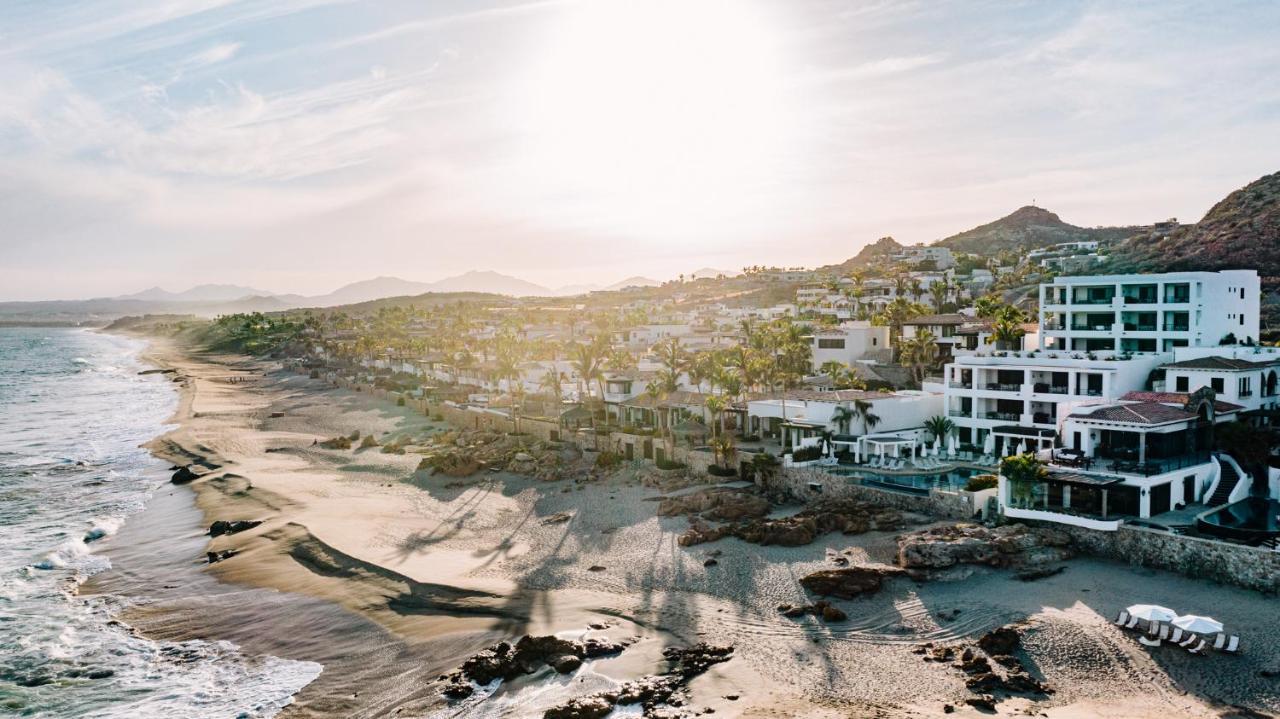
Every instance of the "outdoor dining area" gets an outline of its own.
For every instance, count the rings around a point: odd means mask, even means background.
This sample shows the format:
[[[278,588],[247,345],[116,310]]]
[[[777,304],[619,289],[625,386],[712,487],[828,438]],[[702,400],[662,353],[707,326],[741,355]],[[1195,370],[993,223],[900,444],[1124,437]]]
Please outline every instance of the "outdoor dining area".
[[[1211,617],[1192,614],[1180,615],[1174,610],[1159,605],[1135,604],[1122,611],[1113,623],[1123,629],[1139,632],[1138,642],[1149,647],[1157,647],[1166,644],[1177,646],[1193,655],[1202,656],[1210,649],[1227,654],[1237,654],[1240,649],[1240,637],[1226,633],[1221,622]]]

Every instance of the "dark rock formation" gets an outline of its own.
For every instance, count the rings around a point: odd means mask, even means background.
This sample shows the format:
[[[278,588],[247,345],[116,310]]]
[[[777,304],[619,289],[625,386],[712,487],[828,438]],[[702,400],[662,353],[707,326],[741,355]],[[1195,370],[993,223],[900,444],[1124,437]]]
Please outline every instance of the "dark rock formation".
[[[187,465],[178,469],[171,477],[171,483],[178,485],[185,484],[193,481],[203,476],[207,471],[197,465]]]
[[[233,534],[248,530],[258,526],[263,522],[252,520],[238,520],[230,521],[218,520],[211,524],[208,532],[209,536],[214,537]]]
[[[825,622],[838,622],[847,620],[847,614],[837,607],[824,600],[820,600],[810,605],[793,606],[788,604],[779,605],[778,611],[788,618],[797,618],[802,616],[811,615],[819,618]]]
[[[1032,528],[1019,524],[990,528],[969,524],[957,524],[928,529],[899,537],[899,565],[909,570],[918,578],[926,578],[931,571],[967,564],[1001,567],[1022,567],[1029,571],[1033,568],[1063,561],[1071,557],[1070,538],[1066,533],[1050,528]]]
[[[879,590],[885,578],[904,575],[905,571],[900,568],[887,565],[865,565],[817,571],[804,577],[799,582],[807,591],[820,596],[829,596],[844,599],[849,599]]]
[[[605,716],[617,706],[640,705],[646,718],[653,719],[667,715],[662,707],[681,705],[687,700],[682,695],[689,680],[703,673],[713,665],[731,659],[733,651],[732,647],[718,647],[701,643],[690,648],[667,648],[662,655],[673,665],[667,672],[627,682],[617,689],[572,699],[544,712],[543,719],[598,719]]]
[[[663,498],[656,513],[661,516],[699,515],[708,520],[733,522],[765,517],[770,510],[770,503],[763,497],[748,492],[720,489],[709,489],[684,495]]]
[[[226,549],[228,550],[216,551],[210,551],[206,553],[207,564],[212,564],[224,561],[236,555],[237,551],[233,549]]]
[[[596,658],[621,653],[625,648],[625,644],[590,638],[582,642],[562,639],[551,635],[537,637],[525,635],[514,646],[507,642],[502,642],[480,652],[467,659],[458,671],[445,676],[446,684],[441,692],[447,697],[455,699],[469,697],[474,689],[468,682],[484,685],[496,679],[510,680],[522,675],[533,673],[546,665],[561,674],[574,672],[585,659]]]
[[[827,500],[813,505],[790,517],[771,519],[760,518],[713,527],[697,521],[678,540],[681,546],[690,546],[733,536],[753,544],[788,546],[801,546],[811,543],[818,537],[831,532],[841,532],[845,534],[860,534],[868,531],[898,529],[902,523],[902,516],[898,511],[870,503],[853,500]]]

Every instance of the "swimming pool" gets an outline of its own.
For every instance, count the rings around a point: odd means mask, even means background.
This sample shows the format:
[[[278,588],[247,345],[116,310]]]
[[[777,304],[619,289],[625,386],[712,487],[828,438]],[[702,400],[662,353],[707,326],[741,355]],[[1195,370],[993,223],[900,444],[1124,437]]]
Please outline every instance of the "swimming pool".
[[[969,478],[983,472],[968,468],[955,468],[939,473],[903,474],[889,474],[876,472],[865,468],[837,466],[826,470],[832,474],[848,478],[864,485],[880,487],[917,494],[927,494],[930,489],[960,490],[964,488]]]
[[[1250,543],[1259,543],[1271,538],[1280,536],[1280,504],[1277,500],[1259,497],[1249,497],[1204,514],[1197,519],[1197,528],[1207,534],[1226,537]]]

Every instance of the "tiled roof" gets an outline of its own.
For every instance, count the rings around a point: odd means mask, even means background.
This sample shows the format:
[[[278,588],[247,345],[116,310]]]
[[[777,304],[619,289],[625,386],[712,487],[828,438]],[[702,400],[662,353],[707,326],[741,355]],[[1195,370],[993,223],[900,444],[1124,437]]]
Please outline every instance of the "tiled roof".
[[[1217,370],[1226,371],[1237,371],[1263,368],[1277,364],[1280,360],[1274,358],[1260,362],[1217,356],[1206,356],[1162,365],[1167,369]]]
[[[1178,408],[1157,402],[1147,401],[1103,406],[1090,412],[1073,413],[1070,417],[1101,421],[1148,425],[1156,425],[1179,421],[1194,420],[1197,415]]]
[[[1122,396],[1120,400],[1139,402],[1156,402],[1164,404],[1176,404],[1183,407],[1191,396],[1187,393],[1169,392],[1153,392],[1131,391]],[[1218,413],[1226,413],[1241,410],[1243,406],[1215,399],[1214,404],[1214,410]]]

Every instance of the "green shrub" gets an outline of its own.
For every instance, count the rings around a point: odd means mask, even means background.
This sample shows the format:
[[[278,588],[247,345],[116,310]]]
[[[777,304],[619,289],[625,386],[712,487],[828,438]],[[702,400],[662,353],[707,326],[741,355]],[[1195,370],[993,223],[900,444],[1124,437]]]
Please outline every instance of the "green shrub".
[[[719,477],[737,477],[737,472],[735,469],[713,464],[709,466],[707,471],[709,475]]]
[[[804,447],[793,450],[791,454],[793,462],[805,462],[820,459],[824,456],[821,447]]]
[[[686,467],[685,463],[677,462],[664,458],[656,461],[656,466],[661,470],[673,470],[682,469]]]
[[[443,413],[437,412],[431,415],[431,420],[436,422],[440,422],[444,421]]]
[[[622,457],[618,453],[610,451],[602,451],[596,457],[595,462],[595,466],[602,469],[612,469],[618,467],[622,461]]]
[[[405,406],[406,402],[404,397],[400,396],[397,400],[397,406],[401,406],[401,407]]]

